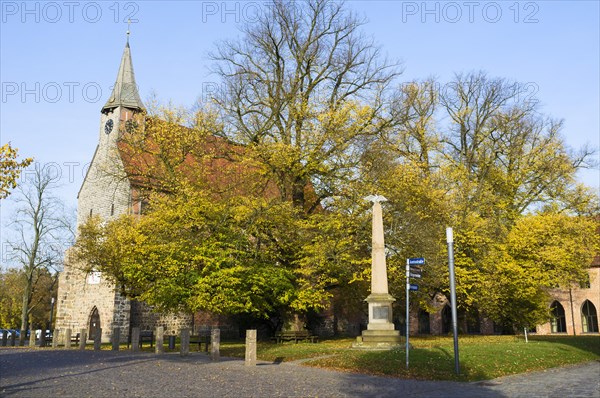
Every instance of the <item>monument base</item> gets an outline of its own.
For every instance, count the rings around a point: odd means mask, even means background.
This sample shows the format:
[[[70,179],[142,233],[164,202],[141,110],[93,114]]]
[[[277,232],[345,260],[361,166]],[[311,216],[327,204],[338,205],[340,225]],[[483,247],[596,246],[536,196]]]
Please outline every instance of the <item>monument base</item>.
[[[387,350],[403,346],[404,340],[399,331],[395,330],[364,330],[362,333],[352,345],[352,349],[379,350]]]
[[[381,350],[391,349],[402,345],[403,339],[400,335],[400,331],[396,330],[392,321],[392,304],[395,300],[392,296],[386,293],[375,293],[366,298],[369,308],[369,322],[367,326],[367,330],[362,330],[362,336],[357,337],[357,341],[351,346],[356,349]]]

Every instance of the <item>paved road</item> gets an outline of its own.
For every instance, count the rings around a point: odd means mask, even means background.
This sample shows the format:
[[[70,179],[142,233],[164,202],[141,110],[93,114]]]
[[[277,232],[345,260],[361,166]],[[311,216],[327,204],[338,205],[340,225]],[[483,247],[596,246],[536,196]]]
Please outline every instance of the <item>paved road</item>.
[[[245,367],[242,360],[226,359],[213,363],[204,353],[194,353],[185,359],[175,353],[158,356],[148,353],[98,351],[20,349],[2,348],[0,352],[0,397],[111,397],[237,397],[429,397],[475,397],[479,398],[520,397],[600,397],[600,362],[596,362],[570,367],[501,378],[479,383],[435,382],[395,379],[323,370],[292,363],[260,363],[254,367]]]

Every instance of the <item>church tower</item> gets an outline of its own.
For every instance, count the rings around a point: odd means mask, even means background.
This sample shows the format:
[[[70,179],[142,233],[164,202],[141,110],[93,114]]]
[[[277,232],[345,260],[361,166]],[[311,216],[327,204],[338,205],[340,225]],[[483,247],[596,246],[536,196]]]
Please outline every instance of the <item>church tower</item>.
[[[144,120],[145,108],[140,98],[135,79],[128,36],[114,86],[110,96],[101,110],[98,143],[90,165],[78,194],[77,226],[83,225],[90,216],[98,215],[102,220],[109,220],[130,211],[132,207],[132,187],[124,172],[124,167],[117,145],[119,137],[130,125]],[[65,267],[59,278],[57,307],[56,328],[63,330],[69,328],[75,333],[87,328],[88,339],[92,339],[98,330],[102,328],[102,341],[109,341],[112,328],[121,327],[121,340],[126,341],[130,325],[131,302],[120,294],[119,290],[99,272],[84,272],[85,266],[75,263],[69,259],[69,250],[65,255]]]
[[[123,172],[123,164],[118,152],[117,143],[120,135],[125,131],[127,127],[143,117],[145,109],[139,95],[134,73],[129,42],[127,40],[113,89],[109,98],[101,110],[98,144],[88,171],[78,195],[78,227],[91,215],[98,215],[104,219],[108,219],[127,212],[130,207],[130,196],[131,188]]]

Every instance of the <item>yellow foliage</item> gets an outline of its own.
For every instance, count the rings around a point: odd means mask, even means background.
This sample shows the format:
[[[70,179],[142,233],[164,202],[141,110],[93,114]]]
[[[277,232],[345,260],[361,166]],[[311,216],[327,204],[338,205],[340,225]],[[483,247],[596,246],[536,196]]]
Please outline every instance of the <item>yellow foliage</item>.
[[[15,188],[17,185],[17,181],[22,170],[30,164],[33,160],[32,158],[27,158],[17,162],[18,149],[14,148],[9,144],[4,144],[0,149],[0,199],[4,199],[10,194],[10,190]]]

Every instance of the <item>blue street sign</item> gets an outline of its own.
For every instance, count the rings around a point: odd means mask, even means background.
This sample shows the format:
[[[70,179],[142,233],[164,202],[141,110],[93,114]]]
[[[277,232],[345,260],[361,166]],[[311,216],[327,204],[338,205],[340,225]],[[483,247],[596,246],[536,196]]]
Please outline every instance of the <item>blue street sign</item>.
[[[418,291],[418,285],[414,284],[410,284],[409,290],[414,291]]]
[[[409,273],[409,277],[411,278],[415,278],[419,279],[423,276],[419,273],[411,273],[413,272]]]
[[[408,261],[408,265],[424,265],[425,263],[425,259],[421,257],[417,258],[409,258]]]

